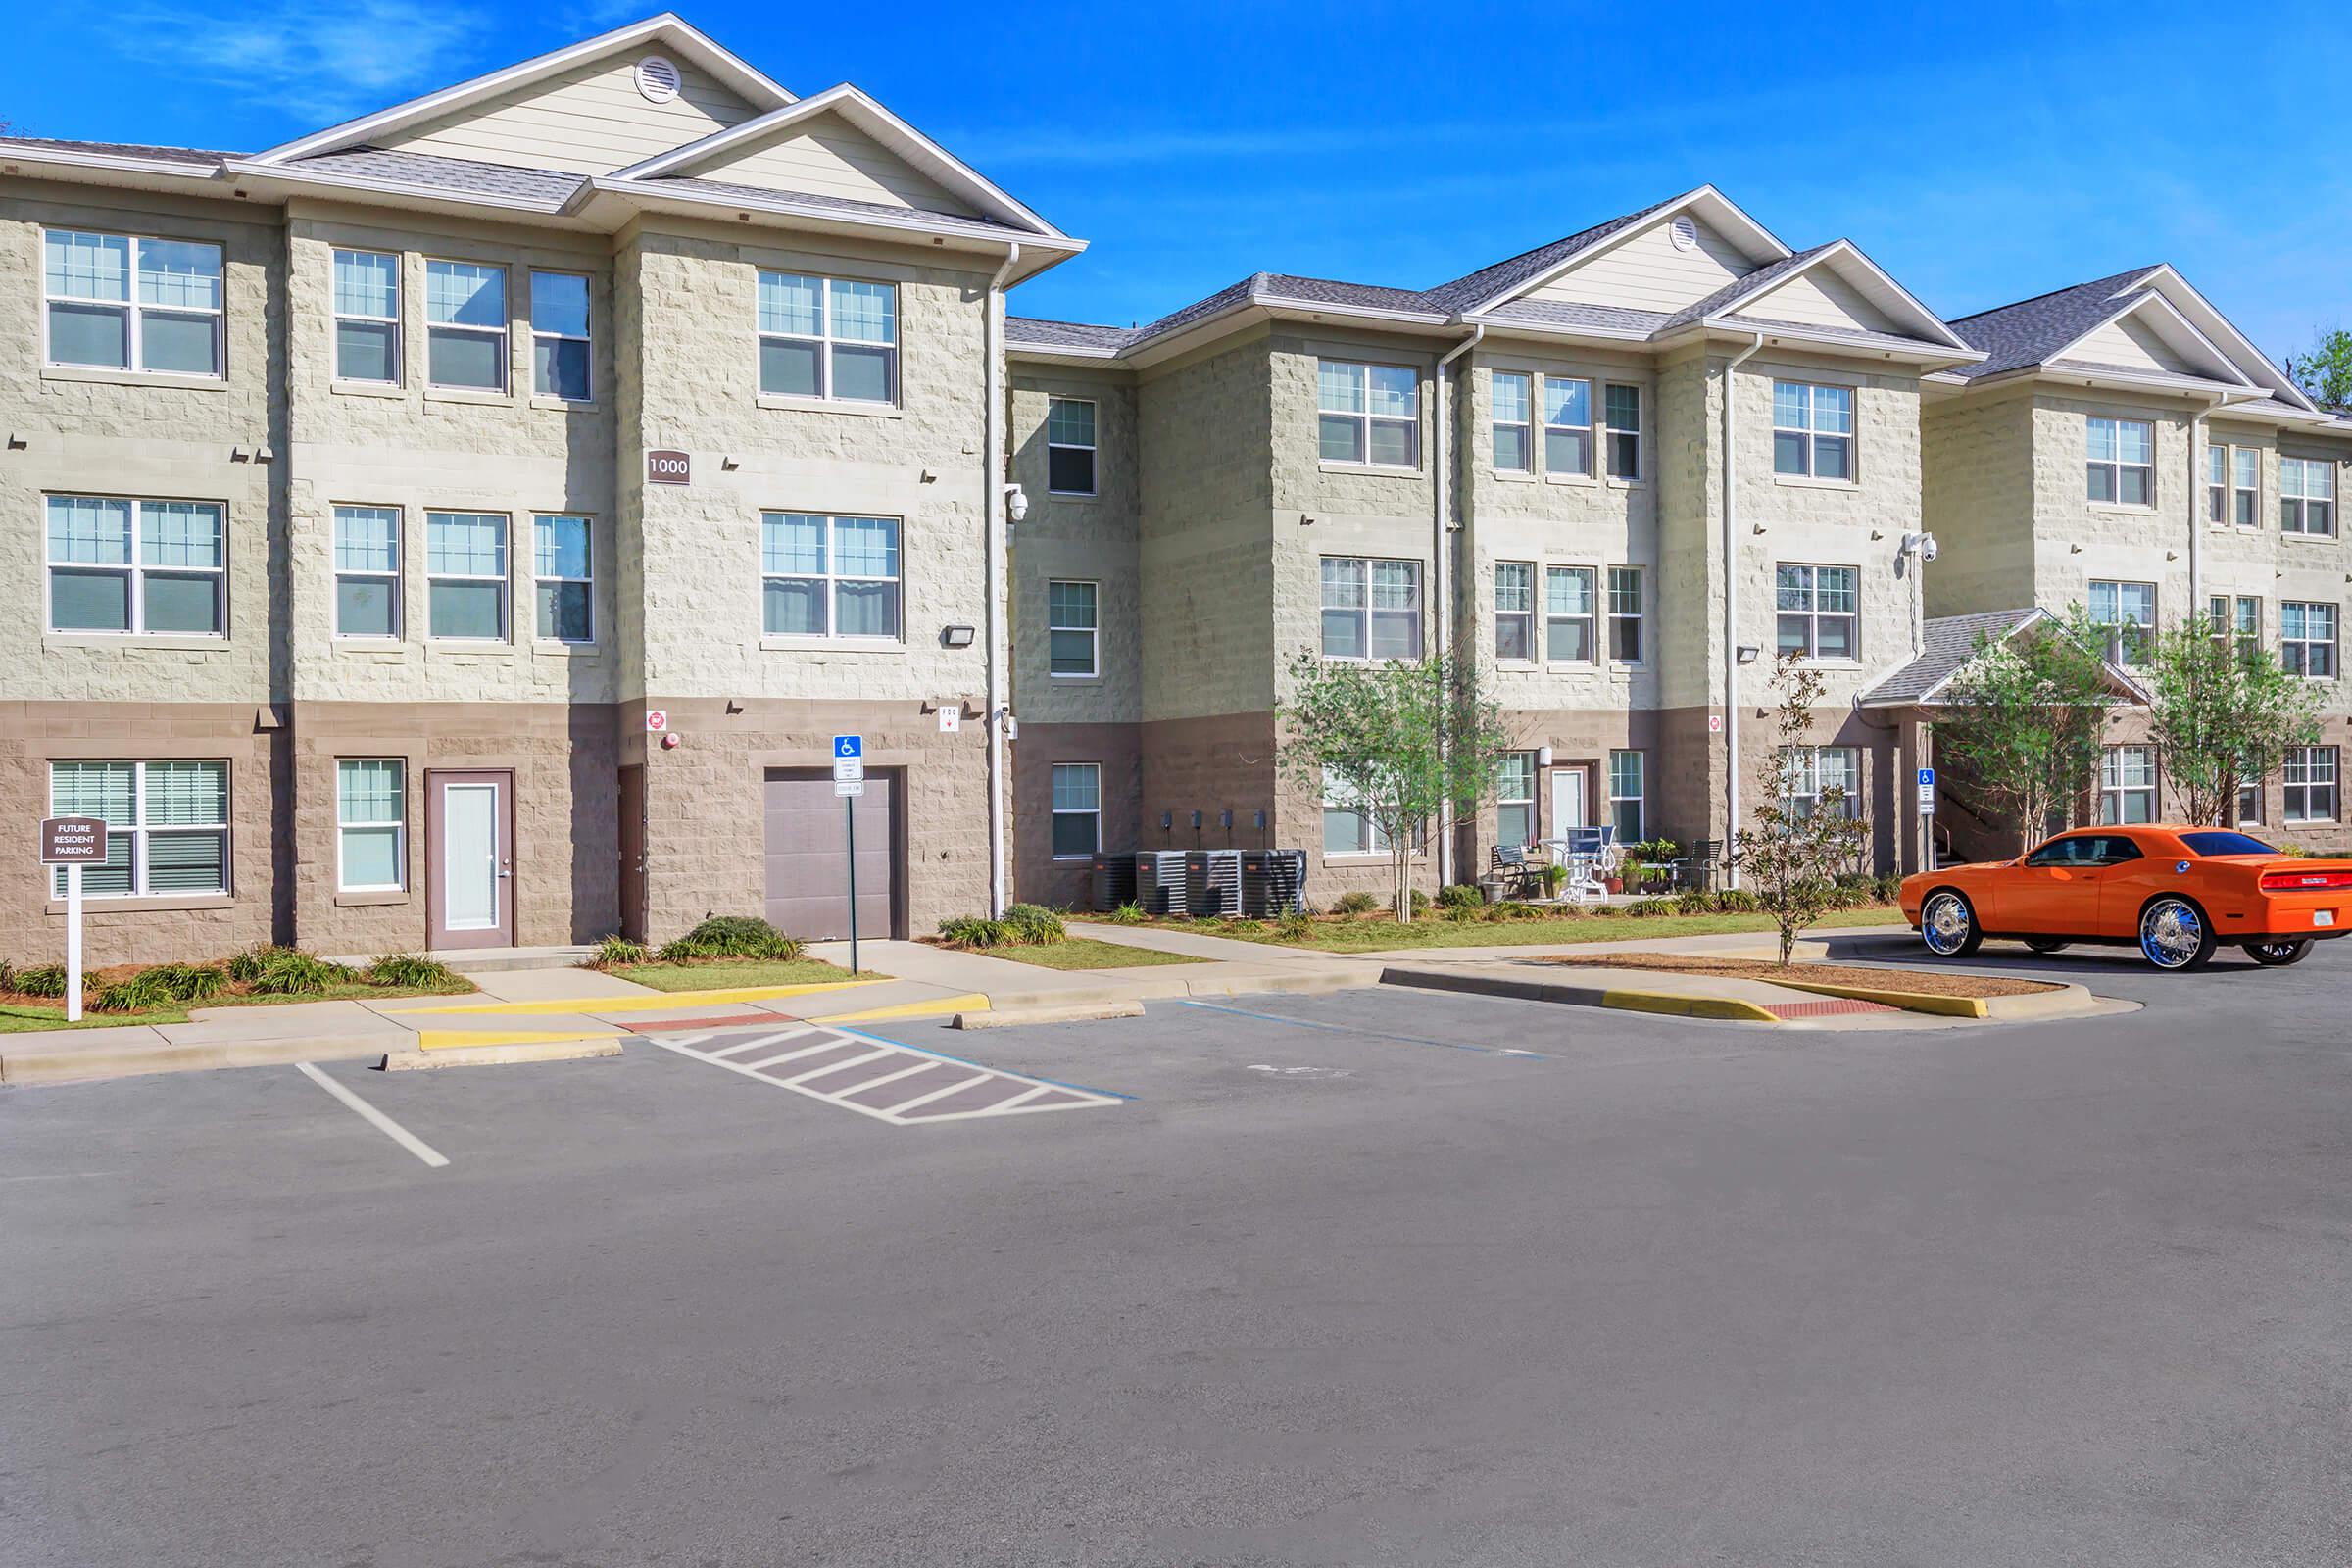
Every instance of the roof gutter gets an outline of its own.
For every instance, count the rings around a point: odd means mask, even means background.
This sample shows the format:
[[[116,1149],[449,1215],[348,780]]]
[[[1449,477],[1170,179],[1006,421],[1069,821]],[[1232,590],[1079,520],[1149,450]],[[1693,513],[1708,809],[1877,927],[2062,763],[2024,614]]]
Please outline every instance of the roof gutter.
[[[1723,637],[1723,659],[1726,754],[1726,851],[1736,844],[1740,812],[1738,668],[1738,563],[1736,430],[1736,373],[1740,367],[1765,347],[1769,335],[1757,330],[1751,343],[1728,361],[1724,372],[1723,425],[1724,472],[1723,535],[1725,579]],[[1739,888],[1740,866],[1738,858],[1726,857],[1731,887]]]
[[[1451,584],[1450,506],[1452,479],[1447,438],[1451,423],[1446,394],[1448,366],[1482,342],[1487,330],[1484,322],[1475,324],[1470,334],[1439,359],[1433,376],[1434,428],[1433,486],[1435,492],[1433,554],[1434,581],[1432,604],[1435,610],[1436,649],[1442,668],[1450,645],[1452,607]],[[1437,860],[1440,887],[1452,883],[1452,802],[1449,795],[1441,802]]]

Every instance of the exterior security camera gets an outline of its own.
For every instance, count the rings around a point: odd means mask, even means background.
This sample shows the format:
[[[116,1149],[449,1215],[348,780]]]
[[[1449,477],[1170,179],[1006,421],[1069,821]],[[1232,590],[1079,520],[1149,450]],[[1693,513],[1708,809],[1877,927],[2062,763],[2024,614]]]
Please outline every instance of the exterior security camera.
[[[1938,558],[1939,546],[1935,536],[1929,534],[1922,537],[1919,553],[1923,563],[1933,563]]]
[[[1029,511],[1029,502],[1024,490],[1019,484],[1009,484],[1005,488],[1008,515],[1011,522],[1018,524],[1024,520]]]

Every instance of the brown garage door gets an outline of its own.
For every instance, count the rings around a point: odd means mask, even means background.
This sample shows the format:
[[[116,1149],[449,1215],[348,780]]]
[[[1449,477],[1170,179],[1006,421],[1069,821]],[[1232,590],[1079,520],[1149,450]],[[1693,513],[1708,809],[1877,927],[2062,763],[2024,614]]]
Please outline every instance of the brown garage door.
[[[767,773],[764,788],[765,914],[772,924],[802,940],[835,940],[849,937],[846,801],[834,795],[830,772],[780,770]],[[856,800],[859,936],[893,938],[898,900],[898,853],[895,805],[898,780],[893,772],[868,772],[863,796]]]

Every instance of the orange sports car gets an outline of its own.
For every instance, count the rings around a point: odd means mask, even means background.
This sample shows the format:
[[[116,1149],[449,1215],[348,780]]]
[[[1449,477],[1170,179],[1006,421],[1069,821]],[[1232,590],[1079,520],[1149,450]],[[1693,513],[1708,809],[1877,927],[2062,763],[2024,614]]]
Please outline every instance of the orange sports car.
[[[2261,965],[2287,965],[2303,958],[2314,941],[2346,935],[2352,912],[2352,859],[2318,859],[2289,857],[2241,832],[2209,827],[2131,825],[2080,829],[2056,836],[2017,859],[1953,866],[1911,876],[1901,883],[1900,907],[1934,954],[1965,958],[1987,937],[2022,939],[2037,953],[2055,952],[2073,943],[2137,944],[2150,964],[2180,972],[2202,967],[2221,944],[2239,946]]]

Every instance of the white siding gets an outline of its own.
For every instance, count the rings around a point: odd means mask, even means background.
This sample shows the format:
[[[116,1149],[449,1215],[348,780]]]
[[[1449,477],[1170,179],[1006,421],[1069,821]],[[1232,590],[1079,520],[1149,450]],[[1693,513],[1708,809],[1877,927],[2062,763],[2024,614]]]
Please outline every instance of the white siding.
[[[634,65],[647,51],[640,47],[582,63],[564,73],[382,142],[399,150],[513,166],[588,173],[608,173],[752,118],[754,109],[697,68],[676,60],[684,82],[679,96],[665,103],[651,103],[635,89]]]
[[[2193,365],[2166,344],[2155,331],[2130,317],[2102,327],[2066,352],[2065,360],[2191,375],[2211,373],[2197,365]]]
[[[1905,332],[1855,288],[1829,270],[1827,262],[1786,282],[1740,302],[1736,308],[1740,316],[1789,322],[1890,333]]]
[[[1698,224],[1698,245],[1688,252],[1674,247],[1669,236],[1670,222],[1660,222],[1527,294],[1530,299],[1593,304],[1671,313],[1704,298],[1750,271],[1757,266],[1704,223]]]
[[[731,149],[719,159],[675,170],[674,173],[775,190],[804,192],[971,217],[979,214],[833,113],[794,125],[786,137],[744,153]]]

